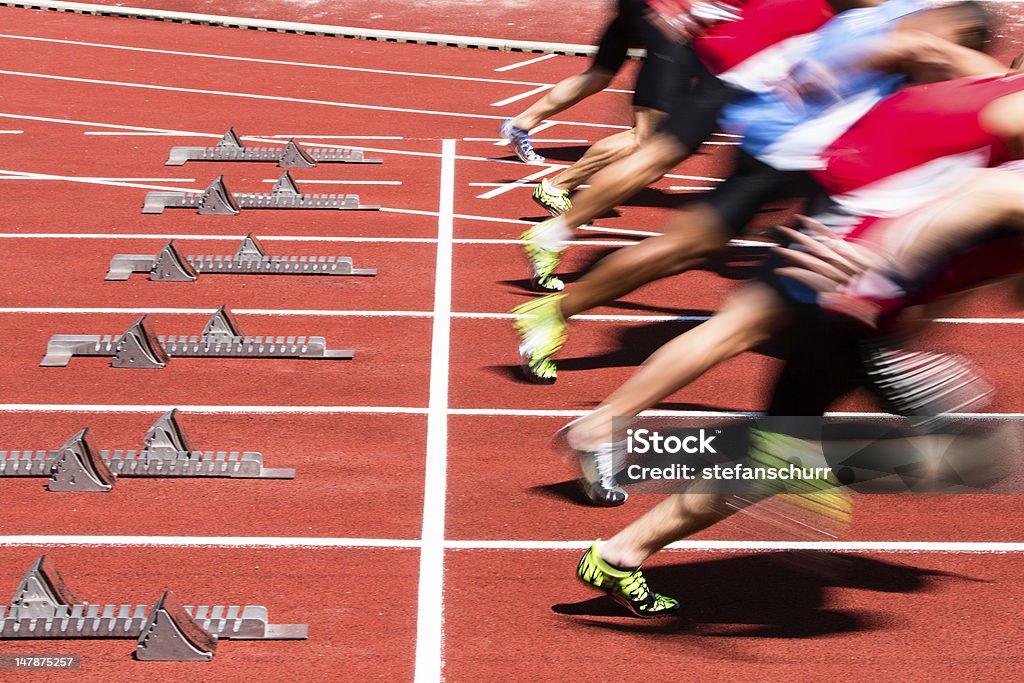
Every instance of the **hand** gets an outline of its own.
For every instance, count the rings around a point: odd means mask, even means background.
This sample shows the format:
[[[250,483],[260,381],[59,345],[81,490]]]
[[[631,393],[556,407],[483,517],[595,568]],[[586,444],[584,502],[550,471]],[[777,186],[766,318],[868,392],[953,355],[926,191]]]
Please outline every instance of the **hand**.
[[[782,226],[778,230],[790,240],[790,244],[799,246],[806,250],[775,246],[773,250],[793,265],[777,268],[776,273],[805,285],[818,294],[817,301],[823,309],[850,317],[874,327],[883,308],[878,299],[896,299],[903,295],[902,289],[887,277],[889,261],[874,244],[844,240],[821,224],[806,217],[798,217],[808,234]]]

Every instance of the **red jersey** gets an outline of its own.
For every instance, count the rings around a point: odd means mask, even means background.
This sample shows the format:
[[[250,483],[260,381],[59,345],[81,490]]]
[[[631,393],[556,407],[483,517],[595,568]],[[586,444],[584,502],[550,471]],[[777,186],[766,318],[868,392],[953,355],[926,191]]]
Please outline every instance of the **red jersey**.
[[[985,107],[1001,97],[1024,90],[1024,73],[981,78],[965,78],[908,88],[880,102],[829,147],[822,156],[825,168],[812,172],[816,180],[834,197],[858,192],[863,195],[868,187],[887,181],[885,192],[920,189],[929,178],[956,167],[974,168],[998,165],[1017,156],[1007,145],[1007,141],[982,128],[979,118]],[[902,175],[902,183],[890,182],[896,177]]]
[[[708,28],[704,34],[693,41],[693,47],[703,63],[715,75],[728,71],[760,52],[789,38],[813,32],[837,14],[825,0],[749,0],[745,2],[729,2],[741,8],[741,20],[717,23]]]

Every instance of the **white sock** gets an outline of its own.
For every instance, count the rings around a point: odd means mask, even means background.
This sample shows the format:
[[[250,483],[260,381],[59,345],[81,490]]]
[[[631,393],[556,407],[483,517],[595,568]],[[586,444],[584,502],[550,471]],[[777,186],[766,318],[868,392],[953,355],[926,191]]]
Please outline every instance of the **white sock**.
[[[567,222],[563,216],[559,216],[542,223],[535,229],[533,237],[535,242],[544,249],[552,251],[560,250],[564,247],[563,242],[571,241],[573,237],[573,232],[568,226]]]

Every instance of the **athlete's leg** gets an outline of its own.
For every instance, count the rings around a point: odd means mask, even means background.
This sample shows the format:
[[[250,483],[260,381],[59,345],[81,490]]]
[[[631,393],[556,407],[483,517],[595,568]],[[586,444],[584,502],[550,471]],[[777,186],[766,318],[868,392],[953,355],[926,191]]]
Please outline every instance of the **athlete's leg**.
[[[569,77],[561,81],[540,99],[512,119],[515,126],[525,131],[530,131],[545,119],[564,111],[586,98],[607,88],[616,73],[595,64],[586,71]]]
[[[646,239],[636,245],[620,249],[605,258],[576,285],[570,288],[561,300],[561,311],[564,319],[617,299],[652,281],[682,272],[699,264],[706,256],[718,252],[727,244],[733,233],[710,204],[702,202],[676,213],[662,228],[663,235]]]
[[[567,169],[547,180],[549,187],[556,191],[573,191],[597,172],[612,163],[633,153],[642,144],[653,135],[667,114],[662,111],[648,107],[634,107],[634,125],[631,129],[603,138],[588,149],[584,156]]]
[[[599,408],[573,423],[566,435],[571,446],[580,450],[592,450],[613,440],[612,417],[633,417],[684,387],[718,364],[750,349],[765,341],[787,318],[788,306],[772,288],[755,281],[745,285],[729,297],[722,309],[709,320],[670,341],[655,352],[629,380],[602,402]]]
[[[639,567],[652,555],[671,543],[683,539],[707,528],[751,504],[751,498],[728,497],[714,492],[714,482],[707,480],[696,480],[686,492],[669,496],[655,507],[597,547],[598,556],[610,564],[626,568]]]

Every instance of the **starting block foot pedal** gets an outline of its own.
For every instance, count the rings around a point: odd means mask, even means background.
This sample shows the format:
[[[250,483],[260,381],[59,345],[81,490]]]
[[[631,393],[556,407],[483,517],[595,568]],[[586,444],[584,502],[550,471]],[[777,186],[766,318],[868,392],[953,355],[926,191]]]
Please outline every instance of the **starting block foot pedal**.
[[[127,281],[132,273],[149,273],[150,280],[165,282],[194,282],[200,273],[251,275],[320,275],[375,276],[377,269],[355,269],[350,257],[298,256],[269,256],[260,242],[250,233],[243,241],[233,256],[208,255],[184,256],[179,252],[173,240],[169,242],[154,256],[127,254],[118,254],[112,258],[105,281]]]
[[[17,606],[20,616],[27,618],[50,618],[60,606],[79,603],[78,599],[66,584],[55,566],[44,554],[32,564],[16,590],[11,604]]]
[[[163,213],[165,208],[190,208],[203,215],[237,215],[241,209],[307,209],[358,210],[380,210],[380,205],[361,204],[358,194],[302,194],[287,170],[285,171],[275,184],[270,193],[232,193],[227,189],[222,176],[218,176],[203,192],[178,192],[156,191],[147,193],[142,213],[147,214]]]
[[[137,641],[136,658],[143,661],[211,661],[217,646],[217,637],[202,628],[180,603],[171,591],[166,591],[155,604]]]
[[[136,639],[136,658],[146,661],[209,661],[221,640],[292,640],[308,638],[308,626],[304,624],[269,624],[267,608],[260,606],[183,606],[170,591],[165,592],[154,606],[122,604],[93,604],[81,602],[67,588],[53,564],[43,555],[31,567],[19,586],[9,606],[0,606],[0,639]]]
[[[73,437],[61,448],[51,471],[50,478],[46,488],[51,491],[68,492],[72,491],[93,492],[107,492],[113,489],[115,477],[104,460],[90,446],[86,439],[87,429],[83,429]]]
[[[306,150],[292,139],[282,148],[276,147],[244,147],[234,129],[230,128],[215,147],[176,146],[171,148],[166,166],[180,166],[189,161],[243,162],[276,162],[279,167],[298,168],[314,168],[320,163],[349,163],[380,164],[383,160],[365,158],[363,149],[349,148],[316,147]]]
[[[58,450],[0,451],[0,477],[52,477],[47,488],[52,491],[108,491],[118,477],[214,477],[244,479],[294,479],[296,470],[289,468],[263,468],[263,454],[256,452],[199,451],[194,449],[177,419],[175,408],[160,417],[147,432],[142,450],[107,450],[95,451],[87,441],[87,430],[83,430]]]
[[[159,339],[152,331],[146,322],[146,316],[142,316],[121,336],[116,345],[112,363],[113,367],[130,367],[155,369],[165,367],[169,357]]]
[[[145,315],[138,320],[121,336],[77,335],[53,335],[48,342],[46,354],[40,365],[44,367],[65,367],[73,356],[105,356],[113,358],[113,367],[142,368],[163,368],[171,357],[214,358],[340,359],[353,359],[353,350],[331,350],[326,348],[326,341],[323,337],[309,336],[268,337],[243,335],[231,319],[228,309],[222,306],[208,323],[202,336],[154,336],[148,326]]]

